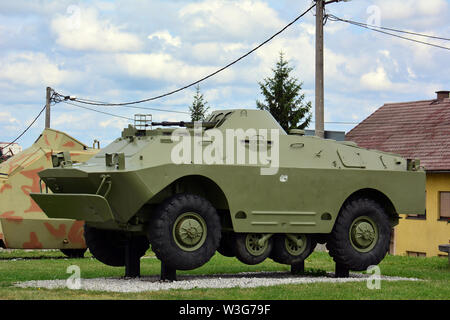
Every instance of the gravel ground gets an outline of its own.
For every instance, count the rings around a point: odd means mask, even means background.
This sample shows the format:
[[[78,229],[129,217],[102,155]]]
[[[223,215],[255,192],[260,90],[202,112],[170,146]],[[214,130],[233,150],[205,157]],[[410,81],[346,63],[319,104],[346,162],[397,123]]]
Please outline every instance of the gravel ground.
[[[159,276],[145,276],[136,279],[110,278],[80,279],[81,289],[86,290],[116,292],[133,292],[152,291],[178,289],[186,290],[196,288],[227,288],[238,287],[242,288],[249,287],[272,286],[276,285],[327,282],[358,282],[370,281],[370,275],[351,273],[349,278],[334,278],[334,273],[329,273],[325,276],[294,276],[287,272],[249,272],[247,273],[208,275],[177,275],[178,281],[170,282],[160,281]],[[59,288],[67,288],[67,280],[38,280],[36,281],[31,281],[15,283],[15,286],[22,287],[35,287],[52,289]],[[421,281],[416,278],[408,278],[381,276],[381,281]]]

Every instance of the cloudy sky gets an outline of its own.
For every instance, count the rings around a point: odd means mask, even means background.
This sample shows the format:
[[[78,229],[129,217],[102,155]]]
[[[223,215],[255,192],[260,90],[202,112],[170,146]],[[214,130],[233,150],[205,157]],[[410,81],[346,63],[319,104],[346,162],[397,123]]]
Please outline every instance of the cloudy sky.
[[[0,141],[10,141],[23,131],[44,106],[46,86],[50,86],[60,93],[98,101],[120,102],[144,99],[170,91],[194,81],[220,68],[248,51],[278,31],[311,5],[312,0],[206,0],[200,1],[162,0],[74,1],[70,0],[46,1],[17,0],[0,2]],[[359,122],[386,102],[434,99],[436,90],[450,90],[450,51],[398,39],[340,22],[328,21],[325,26],[325,122]],[[268,44],[227,70],[201,84],[200,88],[212,110],[224,108],[255,108],[255,101],[261,98],[258,82],[269,76],[281,50],[294,68],[292,75],[302,81],[306,99],[314,104],[314,56],[315,22],[314,11],[310,13]],[[354,0],[328,5],[326,11],[342,18],[448,38],[450,34],[450,0]],[[118,136],[128,121],[61,103],[53,106],[51,124],[53,128],[64,131],[89,145],[97,138],[105,145]],[[194,87],[168,97],[139,106],[175,111],[187,111],[193,99]],[[44,128],[43,115],[18,142],[24,147],[30,146]],[[187,120],[189,116],[181,113],[152,111],[154,120]],[[143,110],[127,108],[105,107],[96,109],[129,118]],[[325,123],[325,129],[348,131],[355,125]],[[407,36],[449,47],[450,42]]]

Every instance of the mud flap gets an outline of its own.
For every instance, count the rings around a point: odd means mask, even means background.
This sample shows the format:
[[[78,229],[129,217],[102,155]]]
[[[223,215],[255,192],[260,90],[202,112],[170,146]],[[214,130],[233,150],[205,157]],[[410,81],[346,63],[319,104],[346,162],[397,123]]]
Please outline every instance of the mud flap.
[[[106,199],[100,195],[88,194],[52,194],[30,193],[32,198],[40,207],[49,218],[83,220],[89,222],[104,222],[114,220],[114,217],[111,209]]]

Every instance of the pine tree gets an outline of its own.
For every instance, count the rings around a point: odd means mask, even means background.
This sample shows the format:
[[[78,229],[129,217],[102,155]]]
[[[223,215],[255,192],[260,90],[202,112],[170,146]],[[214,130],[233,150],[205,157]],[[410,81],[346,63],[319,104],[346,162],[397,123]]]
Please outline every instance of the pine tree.
[[[276,68],[271,70],[275,73],[272,78],[265,78],[263,82],[258,82],[261,92],[264,96],[265,102],[256,101],[257,107],[262,110],[268,110],[283,128],[287,133],[291,129],[304,129],[310,122],[312,117],[311,112],[311,102],[304,103],[305,95],[301,93],[303,82],[298,83],[298,79],[290,77],[290,72],[294,69],[288,66],[288,62],[284,59],[284,55],[281,51],[279,60],[276,64]]]
[[[191,113],[191,121],[204,121],[206,116],[206,114],[209,109],[210,108],[206,106],[208,102],[204,100],[204,96],[200,93],[200,89],[198,84],[196,87],[196,95],[194,96],[194,100],[191,107],[189,107],[189,109]]]

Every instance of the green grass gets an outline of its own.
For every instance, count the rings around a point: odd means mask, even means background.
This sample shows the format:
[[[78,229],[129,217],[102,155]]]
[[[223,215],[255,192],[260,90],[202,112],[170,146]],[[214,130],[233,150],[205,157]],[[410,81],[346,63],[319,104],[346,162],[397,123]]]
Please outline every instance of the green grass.
[[[382,281],[380,290],[367,289],[366,282],[302,284],[252,288],[171,290],[155,292],[129,293],[114,293],[64,289],[18,288],[13,286],[13,282],[33,280],[66,279],[70,276],[66,272],[68,265],[79,265],[82,278],[111,277],[119,277],[124,275],[124,267],[117,268],[106,266],[92,258],[90,254],[86,254],[87,258],[81,259],[67,259],[58,251],[27,251],[19,250],[7,251],[1,250],[0,255],[0,299],[161,299],[201,299],[228,300],[247,299],[253,300],[328,299],[450,299],[450,269],[448,265],[448,259],[435,257],[429,258],[394,256],[387,256],[379,266],[382,274],[388,276],[412,277],[425,280],[416,282],[408,281]],[[289,266],[278,264],[269,259],[259,265],[251,266],[243,264],[234,258],[226,258],[217,253],[209,262],[200,268],[190,271],[179,271],[178,274],[209,274],[234,273],[252,271],[289,271]],[[326,271],[334,271],[334,263],[326,252],[314,252],[307,260],[305,265],[308,276],[321,276]],[[146,259],[141,259],[141,275],[160,275],[160,262],[149,252]]]

